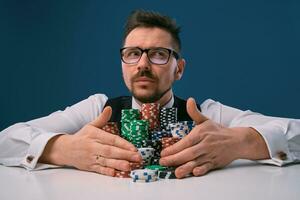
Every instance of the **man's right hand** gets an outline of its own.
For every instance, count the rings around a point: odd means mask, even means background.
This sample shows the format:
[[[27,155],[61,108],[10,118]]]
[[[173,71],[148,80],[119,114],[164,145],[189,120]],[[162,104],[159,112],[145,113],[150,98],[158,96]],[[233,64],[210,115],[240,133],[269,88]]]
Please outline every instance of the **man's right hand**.
[[[129,162],[141,162],[142,159],[134,145],[119,136],[103,131],[101,128],[107,123],[111,116],[112,111],[111,107],[106,107],[97,119],[86,125],[83,128],[73,135],[64,134],[56,136],[48,142],[42,155],[38,162],[60,165],[72,166],[82,170],[95,172],[106,175],[113,176],[115,175],[115,169],[125,171],[130,171],[130,166]]]

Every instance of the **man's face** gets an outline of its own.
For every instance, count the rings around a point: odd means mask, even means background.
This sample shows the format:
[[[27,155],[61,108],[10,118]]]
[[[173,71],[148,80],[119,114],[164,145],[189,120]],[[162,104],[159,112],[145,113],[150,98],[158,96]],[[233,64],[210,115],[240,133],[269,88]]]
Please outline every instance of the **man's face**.
[[[122,67],[123,77],[126,85],[129,90],[135,98],[141,102],[147,103],[148,102],[155,102],[162,98],[165,95],[171,92],[170,90],[174,81],[180,79],[183,71],[182,62],[179,67],[179,65],[177,60],[171,55],[169,60],[166,64],[162,65],[152,64],[149,60],[145,51],[137,64],[127,64],[122,61]],[[172,43],[172,38],[170,34],[163,29],[155,28],[143,28],[139,27],[141,28],[136,28],[131,31],[126,38],[124,45],[124,47],[138,47],[142,49],[161,47],[170,49],[174,49]]]

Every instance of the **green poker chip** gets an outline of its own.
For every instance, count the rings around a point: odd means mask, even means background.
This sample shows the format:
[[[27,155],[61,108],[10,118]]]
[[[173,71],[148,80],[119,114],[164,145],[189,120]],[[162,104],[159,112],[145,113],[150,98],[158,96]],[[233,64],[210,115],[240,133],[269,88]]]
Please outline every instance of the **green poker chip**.
[[[168,168],[164,166],[158,165],[149,165],[144,167],[147,169],[153,170],[164,171],[168,169]]]

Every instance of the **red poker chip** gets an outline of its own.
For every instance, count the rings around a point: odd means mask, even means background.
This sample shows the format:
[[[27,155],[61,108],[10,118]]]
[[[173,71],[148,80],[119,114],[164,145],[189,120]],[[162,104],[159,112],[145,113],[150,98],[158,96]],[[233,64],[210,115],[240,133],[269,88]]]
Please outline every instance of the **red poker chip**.
[[[116,171],[115,176],[115,177],[122,178],[131,178],[130,175],[130,171],[124,171],[114,170]]]
[[[130,176],[130,172],[132,171],[127,171],[115,170],[115,177],[122,178],[131,178]],[[131,170],[140,169],[144,168],[143,167],[142,163],[132,162],[129,163],[130,165]]]
[[[108,122],[107,124],[102,127],[102,131],[103,130],[112,134],[116,135],[120,135],[119,132],[119,131],[118,127],[117,122]]]
[[[155,103],[149,103],[145,104],[142,104],[141,112],[142,116],[141,114],[142,119],[148,120],[149,122],[149,130],[155,130],[159,129],[160,124],[159,121],[159,113],[160,109],[159,108],[159,104]]]
[[[163,149],[168,147],[174,144],[180,140],[180,138],[170,137],[163,137],[162,139],[161,137],[162,149]]]

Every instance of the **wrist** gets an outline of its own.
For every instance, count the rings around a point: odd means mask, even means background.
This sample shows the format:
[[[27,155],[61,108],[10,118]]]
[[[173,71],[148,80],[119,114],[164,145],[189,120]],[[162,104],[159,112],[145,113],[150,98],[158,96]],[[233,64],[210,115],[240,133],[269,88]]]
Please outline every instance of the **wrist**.
[[[44,149],[43,153],[40,158],[39,161],[40,162],[50,164],[59,165],[63,166],[64,165],[68,165],[66,154],[66,150],[68,149],[68,140],[70,139],[70,135],[65,134],[61,134],[54,137],[49,140]]]
[[[239,138],[238,153],[238,159],[243,159],[256,160],[267,159],[270,157],[268,151],[267,146],[262,136],[254,129],[250,127],[239,127],[235,128],[231,128],[237,132]]]

